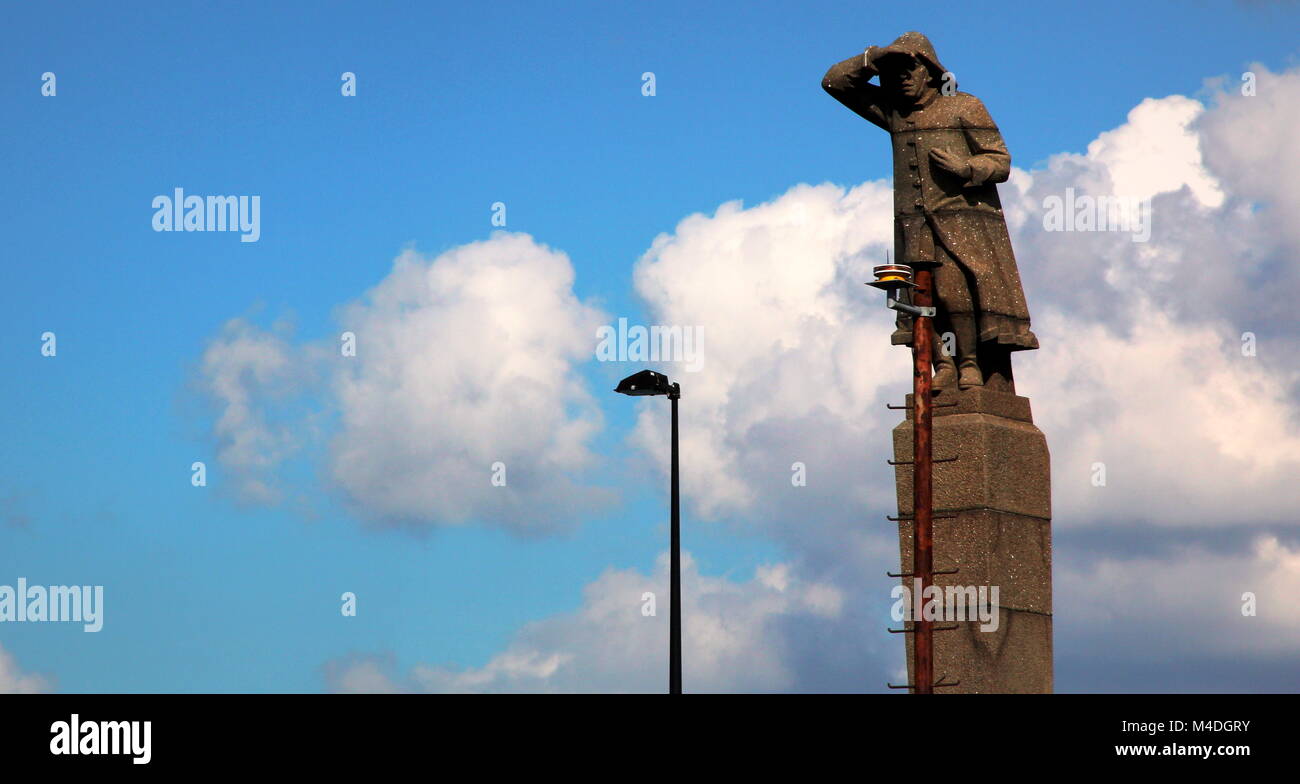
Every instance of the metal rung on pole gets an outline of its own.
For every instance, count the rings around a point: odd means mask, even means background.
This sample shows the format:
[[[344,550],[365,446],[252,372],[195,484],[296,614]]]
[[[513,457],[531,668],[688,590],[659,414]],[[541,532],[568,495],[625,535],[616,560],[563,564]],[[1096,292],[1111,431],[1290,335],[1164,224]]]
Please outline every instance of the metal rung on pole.
[[[914,515],[902,515],[895,517],[886,515],[887,520],[895,522],[900,522],[914,519]],[[960,516],[958,515],[932,515],[930,519],[954,519]]]
[[[911,577],[917,576],[912,573],[896,573],[886,572],[887,576],[892,578]],[[959,569],[951,569],[949,570],[937,570],[932,573],[935,575],[955,574],[959,572]]]

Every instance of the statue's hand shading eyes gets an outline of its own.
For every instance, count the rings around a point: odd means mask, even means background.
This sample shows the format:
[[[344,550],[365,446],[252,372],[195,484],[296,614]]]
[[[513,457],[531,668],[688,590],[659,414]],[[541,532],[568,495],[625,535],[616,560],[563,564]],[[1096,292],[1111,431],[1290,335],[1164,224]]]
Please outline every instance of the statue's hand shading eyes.
[[[930,155],[934,162],[942,169],[964,180],[971,178],[972,172],[970,163],[949,151],[941,149],[931,149]]]

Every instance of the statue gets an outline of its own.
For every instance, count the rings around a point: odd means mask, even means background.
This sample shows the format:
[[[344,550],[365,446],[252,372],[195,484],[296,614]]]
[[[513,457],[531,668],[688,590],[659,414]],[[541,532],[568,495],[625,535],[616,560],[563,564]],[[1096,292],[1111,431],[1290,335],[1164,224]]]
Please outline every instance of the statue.
[[[934,388],[987,386],[994,391],[1015,393],[1009,352],[1038,348],[996,187],[1010,176],[1010,156],[998,129],[982,103],[971,94],[956,91],[953,76],[940,63],[929,40],[918,32],[907,32],[885,48],[875,46],[828,69],[822,87],[845,106],[892,135],[894,170],[895,255],[899,263],[934,262],[935,327]],[[912,318],[900,313],[891,342],[896,345],[912,344]],[[954,334],[956,361],[944,352],[938,335],[950,331]],[[879,75],[880,85],[869,83]]]

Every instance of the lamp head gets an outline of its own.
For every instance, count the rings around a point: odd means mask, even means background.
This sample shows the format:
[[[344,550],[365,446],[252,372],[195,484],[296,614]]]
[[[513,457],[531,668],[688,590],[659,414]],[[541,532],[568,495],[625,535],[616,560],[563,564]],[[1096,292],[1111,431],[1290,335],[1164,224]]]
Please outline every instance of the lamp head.
[[[666,376],[651,370],[643,370],[620,381],[614,392],[631,396],[668,395],[673,391],[672,386]]]

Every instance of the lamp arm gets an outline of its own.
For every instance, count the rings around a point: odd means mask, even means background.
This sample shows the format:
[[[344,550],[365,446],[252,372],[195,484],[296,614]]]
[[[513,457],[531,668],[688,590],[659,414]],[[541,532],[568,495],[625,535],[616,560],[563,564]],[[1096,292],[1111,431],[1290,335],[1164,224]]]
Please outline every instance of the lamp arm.
[[[936,315],[936,308],[932,306],[916,306],[895,300],[892,294],[887,294],[887,306],[892,309],[907,313],[915,317],[925,317],[934,318]]]

